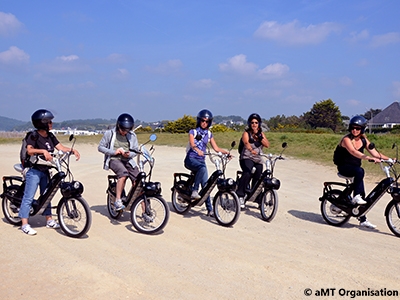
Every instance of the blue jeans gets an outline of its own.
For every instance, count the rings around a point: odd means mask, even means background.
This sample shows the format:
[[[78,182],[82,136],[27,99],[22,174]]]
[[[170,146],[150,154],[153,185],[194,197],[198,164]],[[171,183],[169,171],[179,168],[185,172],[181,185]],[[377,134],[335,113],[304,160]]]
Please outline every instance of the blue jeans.
[[[353,196],[360,195],[361,195],[364,200],[365,198],[365,191],[363,178],[365,173],[363,168],[359,166],[351,165],[342,165],[338,166],[338,172],[342,175],[349,177],[354,177],[353,184],[354,182],[354,189]],[[366,216],[361,216],[363,217],[358,218],[360,222],[364,222],[366,220]]]
[[[48,179],[48,174],[32,168],[26,174],[26,183],[19,213],[19,218],[29,218],[29,212],[32,206],[32,203],[34,199],[35,194],[39,185],[41,195],[45,190],[47,186],[49,178]],[[50,203],[44,211],[42,215],[47,216],[51,215],[51,205]]]
[[[188,169],[195,173],[195,179],[194,181],[193,190],[199,190],[199,189],[200,184],[203,189],[206,184],[208,179],[208,173],[206,165],[204,160],[200,160],[195,158],[193,158],[188,155],[186,155],[184,162],[184,166]],[[212,206],[211,201],[209,196],[206,200],[205,204],[208,211],[212,211]]]

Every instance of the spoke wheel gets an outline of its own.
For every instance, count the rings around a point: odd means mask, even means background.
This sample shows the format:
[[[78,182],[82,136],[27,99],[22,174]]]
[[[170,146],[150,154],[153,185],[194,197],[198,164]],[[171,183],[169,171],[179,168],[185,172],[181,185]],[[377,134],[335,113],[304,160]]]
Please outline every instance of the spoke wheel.
[[[172,200],[172,205],[175,211],[179,214],[183,214],[187,213],[190,209],[191,208],[190,203],[184,200],[175,189],[173,189],[171,198]]]
[[[58,205],[57,209],[58,219],[60,226],[63,231],[67,236],[77,238],[87,233],[90,228],[92,219],[90,209],[86,201],[81,197],[77,197],[75,198],[70,198],[65,200],[61,200]]]
[[[341,226],[347,222],[351,217],[351,216],[330,202],[326,199],[321,200],[321,212],[322,216],[326,222],[330,225],[337,226]],[[341,191],[337,190],[334,190],[330,191],[328,196],[332,199],[339,199],[341,194]]]
[[[10,223],[14,225],[21,225],[21,220],[18,215],[20,207],[18,207],[14,204],[11,201],[11,196],[13,196],[17,194],[19,186],[15,186],[13,185],[8,188],[4,194],[2,202],[2,208],[5,219]]]
[[[278,208],[278,195],[276,191],[274,190],[266,190],[262,195],[260,203],[260,209],[261,215],[263,220],[269,222],[273,220],[277,212]]]
[[[239,200],[237,196],[234,192],[219,192],[215,195],[213,203],[214,215],[217,221],[220,225],[228,227],[234,225],[237,221],[240,215],[240,205]]]
[[[142,233],[148,234],[152,234],[158,232],[163,229],[166,225],[169,219],[169,209],[167,204],[165,200],[160,196],[153,196],[147,197],[148,205],[148,210],[145,209],[144,197],[140,198],[133,203],[131,213],[131,221],[136,230]]]
[[[400,203],[396,201],[392,201],[387,205],[386,212],[386,221],[388,226],[392,233],[396,235],[398,237],[400,237]]]

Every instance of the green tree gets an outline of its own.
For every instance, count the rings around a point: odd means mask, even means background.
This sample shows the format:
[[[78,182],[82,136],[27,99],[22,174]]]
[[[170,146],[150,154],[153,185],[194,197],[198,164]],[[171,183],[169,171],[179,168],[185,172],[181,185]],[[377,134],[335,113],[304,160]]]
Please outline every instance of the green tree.
[[[192,116],[185,115],[181,118],[175,121],[171,121],[166,124],[164,128],[165,132],[176,133],[185,133],[189,132],[190,129],[195,128],[196,124],[196,119]]]
[[[310,111],[304,114],[304,118],[306,123],[312,127],[310,128],[330,128],[335,132],[340,127],[342,122],[342,118],[341,113],[338,107],[331,99],[326,99],[328,100],[323,100],[319,102],[315,103]]]

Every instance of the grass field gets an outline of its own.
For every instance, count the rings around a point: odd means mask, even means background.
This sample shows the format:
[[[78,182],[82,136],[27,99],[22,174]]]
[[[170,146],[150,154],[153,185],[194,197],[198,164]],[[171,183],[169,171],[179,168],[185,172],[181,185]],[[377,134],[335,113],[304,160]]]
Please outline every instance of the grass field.
[[[264,151],[276,154],[280,152],[282,143],[287,141],[288,147],[285,151],[284,155],[300,159],[309,160],[329,166],[334,166],[332,160],[333,152],[343,134],[314,133],[276,132],[268,132],[266,135],[271,144],[270,148]],[[378,150],[392,158],[396,158],[396,149],[391,149],[394,143],[400,144],[400,135],[394,134],[377,135],[373,134],[368,136],[371,142],[374,142]],[[186,147],[188,139],[187,134],[157,133],[157,139],[153,144],[160,145]],[[225,132],[223,133],[214,133],[215,139],[218,145],[223,148],[229,149],[233,140],[237,143],[232,153],[237,153],[237,149],[242,132]],[[89,143],[97,146],[102,136],[98,135],[96,136],[77,136],[77,147],[79,147],[79,143]],[[380,168],[374,164],[364,161],[363,166],[367,173],[373,174],[379,176],[383,175]],[[17,136],[0,136],[0,144],[11,143],[21,143],[22,135]],[[145,143],[148,139],[151,133],[138,133],[138,137],[139,143]],[[69,145],[68,136],[58,136],[60,142],[65,145]]]

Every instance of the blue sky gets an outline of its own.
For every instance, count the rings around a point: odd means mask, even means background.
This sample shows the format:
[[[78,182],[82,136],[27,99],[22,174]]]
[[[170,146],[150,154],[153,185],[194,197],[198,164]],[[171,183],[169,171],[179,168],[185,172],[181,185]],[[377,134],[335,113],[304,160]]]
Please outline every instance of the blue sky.
[[[331,99],[338,105],[343,115],[351,116],[375,108],[383,109],[400,98],[400,1],[394,0],[337,1],[321,0],[288,1],[280,0],[229,0],[198,1],[164,0],[114,0],[56,1],[0,0],[0,115],[26,121],[37,108],[51,109],[56,117],[55,121],[92,118],[116,118],[121,112],[128,112],[136,119],[144,121],[174,120],[185,115],[196,115],[199,110],[208,108],[216,115],[238,115],[246,118],[250,113],[257,112],[265,119],[278,115],[299,116],[310,110],[317,101]]]

